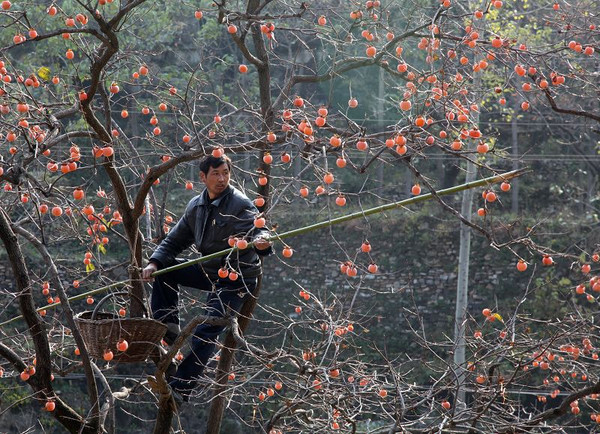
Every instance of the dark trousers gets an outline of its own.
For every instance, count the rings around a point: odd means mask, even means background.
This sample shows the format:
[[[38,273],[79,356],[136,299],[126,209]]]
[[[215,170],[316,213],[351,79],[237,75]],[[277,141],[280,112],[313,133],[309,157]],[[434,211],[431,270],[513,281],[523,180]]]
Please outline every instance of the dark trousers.
[[[244,279],[240,276],[236,281],[232,281],[227,278],[211,281],[199,265],[193,265],[188,267],[158,276],[154,279],[151,301],[151,307],[154,318],[162,322],[179,324],[179,312],[178,308],[179,294],[179,284],[210,292],[207,297],[206,308],[204,314],[209,316],[222,317],[227,314],[228,309],[238,312],[245,300],[253,293],[257,283],[257,278],[248,278]],[[215,351],[215,345],[219,334],[223,331],[225,327],[205,324],[200,324],[196,328],[192,338],[190,353],[183,360],[169,384],[187,398],[194,388],[208,361]]]

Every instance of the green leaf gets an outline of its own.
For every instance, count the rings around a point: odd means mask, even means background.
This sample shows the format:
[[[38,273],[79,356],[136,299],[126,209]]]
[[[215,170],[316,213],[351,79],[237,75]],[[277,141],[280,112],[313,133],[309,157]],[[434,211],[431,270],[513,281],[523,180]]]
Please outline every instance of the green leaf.
[[[98,247],[98,251],[103,254],[106,254],[106,248],[101,244],[99,244]]]
[[[502,316],[500,314],[496,313],[495,312],[492,316],[498,320],[499,321],[503,323],[504,322]]]
[[[95,266],[91,263],[87,264],[86,265],[86,272],[89,273],[95,270]]]
[[[560,286],[571,286],[572,284],[571,280],[565,277],[561,278],[558,282]]]
[[[51,74],[51,70],[47,67],[43,66],[38,69],[38,76],[44,80],[49,80]]]

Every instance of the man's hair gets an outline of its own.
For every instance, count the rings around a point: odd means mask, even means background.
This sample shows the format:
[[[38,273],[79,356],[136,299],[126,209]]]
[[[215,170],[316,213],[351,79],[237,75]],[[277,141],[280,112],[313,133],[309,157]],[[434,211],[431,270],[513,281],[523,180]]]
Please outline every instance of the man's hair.
[[[217,158],[211,155],[210,155],[201,160],[199,166],[199,170],[207,176],[211,167],[216,169],[217,168],[224,164],[227,164],[229,170],[231,171],[232,165],[231,160],[228,156],[224,155]]]

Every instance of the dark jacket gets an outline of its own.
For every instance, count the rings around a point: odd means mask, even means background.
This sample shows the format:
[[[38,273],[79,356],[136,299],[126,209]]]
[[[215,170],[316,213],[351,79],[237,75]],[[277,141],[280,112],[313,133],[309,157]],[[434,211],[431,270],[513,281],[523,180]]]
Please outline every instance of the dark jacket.
[[[175,257],[193,244],[203,256],[230,248],[228,241],[230,236],[244,237],[251,242],[260,235],[268,237],[268,229],[258,229],[254,227],[254,218],[259,212],[248,197],[234,187],[230,186],[223,194],[211,202],[208,199],[208,193],[205,189],[201,194],[191,199],[186,208],[184,214],[151,256],[150,261],[156,262],[160,269],[175,264]],[[271,253],[271,248],[262,251],[249,248],[242,251],[209,260],[200,264],[210,279],[217,280],[219,267],[225,266],[240,273],[240,277],[256,277],[261,273],[260,262],[257,252],[263,255]]]

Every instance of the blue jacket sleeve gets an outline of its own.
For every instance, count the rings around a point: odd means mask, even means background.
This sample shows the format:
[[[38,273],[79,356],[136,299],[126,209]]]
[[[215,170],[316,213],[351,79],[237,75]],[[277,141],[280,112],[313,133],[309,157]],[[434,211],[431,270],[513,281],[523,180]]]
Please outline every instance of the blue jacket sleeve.
[[[184,214],[173,228],[167,235],[167,236],[160,244],[151,257],[149,261],[155,261],[164,266],[169,266],[174,263],[177,256],[184,250],[191,246],[195,239],[193,229],[189,221],[190,211],[193,205],[191,201],[188,205]]]
[[[252,241],[258,238],[266,238],[270,235],[268,229],[264,228],[256,228],[254,225],[254,219],[259,214],[258,210],[247,197],[244,201],[244,205],[235,217],[235,226],[234,233],[240,234],[244,234]],[[254,248],[254,251],[261,256],[265,256],[272,253],[272,247],[267,248],[269,249],[261,250]]]

